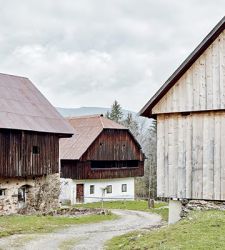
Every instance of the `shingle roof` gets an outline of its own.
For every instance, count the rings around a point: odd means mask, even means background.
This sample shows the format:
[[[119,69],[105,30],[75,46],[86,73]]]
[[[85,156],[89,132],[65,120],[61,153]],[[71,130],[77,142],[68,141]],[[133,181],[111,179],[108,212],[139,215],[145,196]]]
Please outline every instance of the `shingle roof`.
[[[7,129],[25,130],[30,131],[53,133],[61,134],[67,136],[71,135],[75,132],[69,124],[56,110],[41,93],[32,83],[30,80],[24,77],[9,75],[0,73],[0,128]]]
[[[203,40],[197,47],[180,66],[170,77],[162,86],[156,93],[147,103],[141,110],[139,113],[141,116],[150,117],[151,117],[151,113],[152,109],[157,103],[181,77],[191,66],[199,57],[221,33],[225,28],[225,18],[224,16],[221,20],[213,29]]]
[[[68,118],[68,120],[75,130],[75,133],[72,138],[64,139],[63,138],[60,142],[60,158],[63,159],[80,159],[81,157],[86,151],[89,147],[100,134],[103,130],[104,129],[119,129],[128,130],[128,129],[121,125],[100,115],[95,115],[93,116],[87,116]]]

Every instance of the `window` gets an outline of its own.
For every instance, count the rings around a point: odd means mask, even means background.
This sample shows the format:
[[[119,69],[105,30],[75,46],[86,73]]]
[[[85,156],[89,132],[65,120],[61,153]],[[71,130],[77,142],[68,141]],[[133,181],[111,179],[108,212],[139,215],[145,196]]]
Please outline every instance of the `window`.
[[[18,189],[18,201],[21,202],[25,202],[25,195],[26,191],[25,187],[22,187]]]
[[[108,185],[106,188],[106,193],[112,193],[112,185]]]
[[[33,146],[33,154],[40,154],[40,147],[38,146]]]
[[[94,194],[94,185],[90,185],[90,194]]]
[[[122,184],[122,192],[127,192],[127,184]]]
[[[94,169],[109,169],[132,168],[138,168],[139,166],[139,161],[137,160],[127,160],[129,161],[123,160],[125,161],[91,161],[91,168]]]
[[[0,196],[5,196],[6,193],[6,189],[0,189]]]

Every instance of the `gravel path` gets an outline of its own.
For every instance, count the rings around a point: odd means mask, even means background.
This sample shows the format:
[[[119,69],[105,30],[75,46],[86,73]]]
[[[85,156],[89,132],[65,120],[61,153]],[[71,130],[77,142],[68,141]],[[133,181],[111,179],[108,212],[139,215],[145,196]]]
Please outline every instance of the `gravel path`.
[[[160,216],[154,214],[150,214],[146,212],[137,211],[119,210],[112,210],[112,212],[120,216],[120,218],[115,220],[110,221],[106,221],[98,223],[78,225],[67,228],[53,233],[43,234],[17,235],[12,236],[4,238],[0,240],[0,249],[3,250],[61,250],[68,250],[72,249],[81,250],[100,250],[104,248],[105,242],[113,237],[132,231],[139,229],[145,228],[149,228],[160,225],[161,221]]]

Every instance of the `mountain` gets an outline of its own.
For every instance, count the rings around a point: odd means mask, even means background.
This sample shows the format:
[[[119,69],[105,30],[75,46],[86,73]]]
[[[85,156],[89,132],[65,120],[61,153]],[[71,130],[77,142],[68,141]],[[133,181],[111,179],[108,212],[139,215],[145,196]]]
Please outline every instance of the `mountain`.
[[[71,108],[66,108],[56,107],[59,113],[65,117],[74,116],[92,115],[99,114],[106,114],[106,112],[111,110],[111,108],[99,107],[89,107]],[[132,113],[134,116],[138,114],[132,111],[126,110],[123,109],[122,111],[124,115],[127,115],[128,113]]]

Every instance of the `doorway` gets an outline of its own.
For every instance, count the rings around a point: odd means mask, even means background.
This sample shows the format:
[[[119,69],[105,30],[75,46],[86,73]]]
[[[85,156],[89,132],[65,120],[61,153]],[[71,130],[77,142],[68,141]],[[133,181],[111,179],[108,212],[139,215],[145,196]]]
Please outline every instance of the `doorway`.
[[[26,207],[27,203],[27,193],[30,191],[28,190],[32,187],[29,185],[25,185],[21,186],[18,190],[18,205],[19,209]]]
[[[83,203],[84,201],[84,184],[77,184],[76,187],[76,202],[79,203]]]

